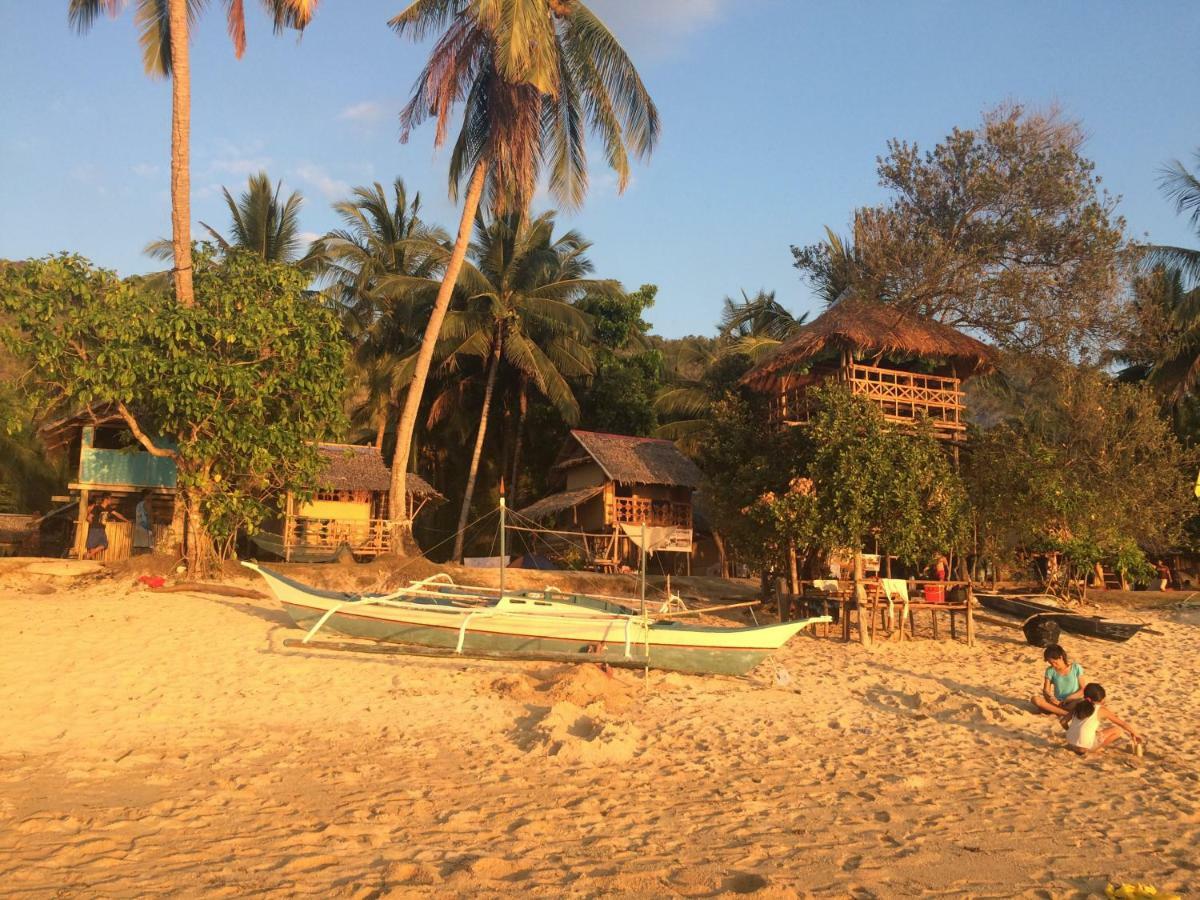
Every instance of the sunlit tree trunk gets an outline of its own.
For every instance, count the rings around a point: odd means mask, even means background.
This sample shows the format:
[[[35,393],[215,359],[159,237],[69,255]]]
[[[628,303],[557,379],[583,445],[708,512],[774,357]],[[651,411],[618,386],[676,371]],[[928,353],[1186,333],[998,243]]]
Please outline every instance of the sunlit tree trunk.
[[[392,461],[389,508],[395,550],[406,546],[411,535],[411,524],[405,511],[405,484],[412,441],[418,413],[434,351],[459,272],[466,255],[486,175],[486,165],[481,162],[475,169],[466,194],[458,233],[418,352],[412,381],[408,389],[404,407],[397,426],[396,445]]]
[[[465,534],[484,443],[493,393],[500,361],[502,341],[502,331],[498,328],[494,338],[489,362],[485,392],[478,431],[471,461],[458,524],[453,554],[453,559],[460,562],[463,557]]]
[[[172,92],[171,189],[172,213],[172,236],[174,263],[173,280],[177,300],[183,307],[191,307],[194,303],[192,259],[190,233],[190,167],[189,154],[190,132],[190,78],[187,9],[187,0],[169,0],[168,13]]]
[[[516,506],[519,494],[519,479],[524,423],[527,410],[527,387],[528,377],[522,373],[519,380],[518,397],[518,411],[511,472],[509,493],[512,506]]]

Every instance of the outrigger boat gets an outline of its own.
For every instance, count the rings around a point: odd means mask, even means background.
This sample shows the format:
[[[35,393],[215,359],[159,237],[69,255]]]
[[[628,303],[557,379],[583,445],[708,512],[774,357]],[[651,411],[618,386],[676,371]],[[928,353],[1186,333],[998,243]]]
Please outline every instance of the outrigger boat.
[[[603,599],[548,590],[474,595],[466,588],[423,581],[389,594],[354,594],[317,589],[252,562],[242,564],[260,574],[297,625],[309,629],[306,643],[323,627],[351,637],[381,642],[449,650],[463,655],[538,656],[639,668],[644,667],[700,674],[745,675],[807,626],[829,621],[828,616],[755,627],[718,627],[672,621]]]

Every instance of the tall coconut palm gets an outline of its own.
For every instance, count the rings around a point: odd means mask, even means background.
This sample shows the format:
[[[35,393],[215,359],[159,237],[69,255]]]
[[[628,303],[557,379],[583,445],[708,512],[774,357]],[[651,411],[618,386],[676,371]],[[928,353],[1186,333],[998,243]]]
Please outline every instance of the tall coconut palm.
[[[355,349],[351,364],[351,379],[359,385],[360,408],[357,413],[374,427],[376,446],[380,446],[399,396],[411,379],[415,355],[436,290],[435,278],[440,274],[447,236],[443,230],[422,221],[420,194],[409,198],[403,179],[396,178],[389,193],[379,182],[354,188],[350,198],[333,205],[343,224],[315,241],[306,260],[317,274],[318,281],[341,313],[344,328]]]
[[[621,287],[616,281],[588,278],[593,266],[585,254],[590,245],[574,230],[554,239],[555,214],[547,213],[530,220],[517,213],[509,213],[486,222],[480,217],[478,241],[472,246],[473,263],[466,263],[459,285],[465,295],[464,308],[447,318],[444,339],[457,343],[449,359],[472,355],[484,361],[485,384],[483,400],[459,522],[453,557],[460,559],[498,377],[504,371],[523,379],[550,402],[569,425],[578,421],[579,407],[567,379],[592,374],[593,358],[587,345],[591,331],[590,317],[572,303],[585,294],[619,296]]]
[[[411,100],[401,113],[402,140],[427,119],[436,120],[435,146],[446,142],[451,114],[461,101],[464,109],[461,129],[451,152],[449,171],[451,196],[456,198],[465,184],[460,225],[416,361],[414,375],[399,424],[392,470],[391,517],[402,531],[410,525],[404,521],[403,487],[411,440],[433,354],[470,241],[473,221],[484,196],[493,213],[524,212],[546,162],[549,189],[565,208],[580,206],[587,190],[586,132],[590,129],[601,141],[608,164],[616,173],[620,191],[629,183],[629,153],[645,158],[652,150],[660,130],[657,111],[627,54],[601,21],[580,0],[417,0],[390,21],[396,32],[418,40],[444,29],[416,83]]]
[[[190,217],[190,84],[189,29],[204,5],[204,0],[137,0],[135,19],[139,29],[145,71],[152,76],[170,78],[172,83],[171,170],[173,278],[177,302],[186,307],[193,305]],[[264,5],[271,16],[277,33],[287,27],[302,29],[310,22],[318,0],[264,0]],[[68,17],[70,24],[80,33],[87,32],[103,12],[115,17],[126,4],[126,0],[69,0]],[[226,10],[227,27],[237,58],[241,57],[245,48],[244,0],[222,0]]]
[[[235,200],[227,188],[221,188],[230,214],[230,228],[228,238],[204,221],[199,222],[222,250],[228,252],[235,249],[251,251],[267,262],[293,263],[301,256],[302,242],[300,235],[299,210],[303,203],[303,196],[297,190],[281,201],[281,181],[273,189],[266,171],[261,171],[249,177],[246,191]],[[155,258],[170,259],[173,254],[173,242],[159,239],[147,246],[146,252]]]

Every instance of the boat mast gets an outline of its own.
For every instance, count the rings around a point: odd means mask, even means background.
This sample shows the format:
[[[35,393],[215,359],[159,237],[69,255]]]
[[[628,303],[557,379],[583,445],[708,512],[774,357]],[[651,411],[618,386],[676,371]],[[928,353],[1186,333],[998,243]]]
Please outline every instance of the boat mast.
[[[500,557],[499,600],[503,600],[505,583],[505,572],[507,559],[506,548],[506,502],[503,477],[500,481],[499,505],[500,527],[499,541]]]

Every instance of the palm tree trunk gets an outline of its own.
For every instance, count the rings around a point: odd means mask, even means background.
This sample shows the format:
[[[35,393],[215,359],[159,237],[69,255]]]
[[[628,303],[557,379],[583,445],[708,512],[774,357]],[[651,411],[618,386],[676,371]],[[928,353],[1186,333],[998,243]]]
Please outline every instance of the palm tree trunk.
[[[452,559],[462,562],[465,534],[483,448],[492,398],[500,360],[502,333],[498,330],[493,340],[481,416],[459,519]]]
[[[527,410],[527,388],[528,376],[521,374],[518,391],[518,410],[509,491],[511,504],[515,509],[519,494],[519,478],[524,422]]]
[[[382,452],[383,443],[385,435],[389,409],[386,406],[378,415],[375,442],[375,448]]]
[[[393,545],[398,551],[411,533],[411,524],[405,512],[405,478],[417,416],[437,340],[470,240],[474,219],[482,192],[486,174],[486,165],[481,161],[475,168],[466,196],[458,234],[419,349],[412,381],[408,388],[404,407],[397,426],[396,445],[392,461],[389,506],[390,518],[393,524]]]
[[[172,95],[171,182],[173,256],[174,260],[173,278],[177,302],[186,309],[194,305],[192,258],[190,234],[190,167],[189,154],[190,132],[190,80],[187,5],[187,0],[169,0],[168,13]]]

